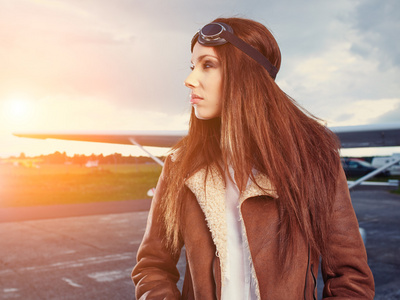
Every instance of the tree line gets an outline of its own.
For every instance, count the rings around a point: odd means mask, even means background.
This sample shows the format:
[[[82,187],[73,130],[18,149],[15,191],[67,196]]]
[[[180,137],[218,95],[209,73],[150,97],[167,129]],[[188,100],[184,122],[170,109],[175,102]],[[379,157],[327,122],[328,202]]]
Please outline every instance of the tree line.
[[[19,159],[32,159],[36,160],[41,163],[50,164],[69,164],[85,165],[89,161],[98,162],[98,164],[139,164],[152,163],[154,162],[152,158],[143,156],[124,156],[120,153],[116,153],[109,155],[104,156],[103,154],[96,155],[94,154],[88,156],[83,154],[75,154],[71,157],[64,152],[62,153],[58,151],[51,154],[32,157],[28,157],[22,152],[18,158]],[[160,159],[164,161],[165,157],[158,157]]]

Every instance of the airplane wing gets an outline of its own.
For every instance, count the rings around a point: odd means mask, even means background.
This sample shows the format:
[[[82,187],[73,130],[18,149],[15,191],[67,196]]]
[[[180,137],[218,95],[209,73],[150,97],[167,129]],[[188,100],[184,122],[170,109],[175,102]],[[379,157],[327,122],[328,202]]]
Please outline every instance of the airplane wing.
[[[330,129],[339,137],[341,144],[341,148],[352,148],[373,147],[377,147],[400,146],[400,123],[394,123],[392,124],[377,124],[365,125],[351,126],[331,127]]]
[[[94,131],[60,132],[24,132],[14,133],[14,136],[43,139],[56,139],[82,141],[122,144],[132,144],[132,140],[143,146],[166,147],[171,147],[187,134],[187,131]],[[378,124],[351,126],[330,127],[330,128],[340,139],[342,148],[380,147],[395,146],[400,146],[400,124]]]
[[[79,141],[98,142],[104,143],[125,144],[133,145],[133,141],[142,146],[167,147],[171,147],[187,134],[187,131],[90,131],[82,132],[84,131],[70,132],[46,132],[27,132],[13,133],[14,136],[41,139],[55,139]]]
[[[28,132],[14,133],[14,136],[43,139],[56,139],[95,142],[137,145],[159,164],[163,165],[162,161],[143,148],[143,146],[166,147],[171,147],[187,134],[187,131],[94,131],[92,132]],[[382,147],[393,146],[400,146],[400,123],[396,124],[378,124],[335,127],[329,128],[339,137],[342,148]],[[354,182],[349,184],[349,188],[351,189],[362,184],[368,184],[364,181],[373,176],[372,172]],[[381,171],[391,166],[388,164],[379,169]]]

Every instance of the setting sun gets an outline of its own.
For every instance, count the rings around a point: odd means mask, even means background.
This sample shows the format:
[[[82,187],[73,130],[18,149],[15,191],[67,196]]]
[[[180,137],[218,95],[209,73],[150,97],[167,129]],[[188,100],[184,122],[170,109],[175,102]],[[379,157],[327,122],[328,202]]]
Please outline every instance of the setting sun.
[[[33,114],[32,100],[26,95],[20,94],[22,95],[14,95],[9,97],[5,100],[3,109],[4,119],[7,120],[7,125],[12,126],[23,125],[30,121]]]

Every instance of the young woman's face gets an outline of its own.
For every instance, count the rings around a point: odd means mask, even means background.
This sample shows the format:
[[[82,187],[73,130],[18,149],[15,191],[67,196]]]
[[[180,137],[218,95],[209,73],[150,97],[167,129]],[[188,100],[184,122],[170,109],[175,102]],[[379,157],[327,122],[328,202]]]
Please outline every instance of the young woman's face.
[[[194,108],[196,117],[203,120],[207,120],[221,116],[222,101],[221,96],[222,92],[222,67],[220,61],[215,52],[213,47],[206,47],[196,43],[193,49],[192,58],[192,71],[186,79],[184,84],[191,89],[191,97],[190,101]]]

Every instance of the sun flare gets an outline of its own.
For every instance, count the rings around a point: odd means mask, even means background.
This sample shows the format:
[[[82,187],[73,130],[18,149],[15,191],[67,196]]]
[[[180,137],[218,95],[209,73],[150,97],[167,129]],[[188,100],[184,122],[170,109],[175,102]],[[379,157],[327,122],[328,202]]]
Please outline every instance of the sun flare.
[[[26,101],[22,99],[14,99],[16,100],[12,100],[9,105],[9,111],[12,116],[17,117],[23,117],[27,115],[28,111],[28,105]]]
[[[25,124],[31,120],[33,113],[33,107],[32,100],[26,95],[14,95],[6,98],[4,102],[3,111],[2,109],[4,120],[7,120],[8,125],[12,126],[21,125]]]

